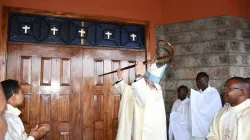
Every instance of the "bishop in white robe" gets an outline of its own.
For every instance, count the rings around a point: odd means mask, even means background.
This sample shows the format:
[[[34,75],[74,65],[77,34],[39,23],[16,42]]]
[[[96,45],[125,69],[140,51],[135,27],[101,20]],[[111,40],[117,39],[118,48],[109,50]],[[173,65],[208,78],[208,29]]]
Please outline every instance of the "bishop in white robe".
[[[156,64],[152,64],[148,71],[144,74],[144,76],[132,84],[136,100],[135,106],[134,119],[134,132],[133,136],[134,140],[167,140],[166,118],[165,109],[161,86],[159,85],[160,79],[165,71],[166,65],[162,66],[161,68],[157,68]],[[137,63],[136,71],[141,68],[144,67],[140,62],[138,65]]]

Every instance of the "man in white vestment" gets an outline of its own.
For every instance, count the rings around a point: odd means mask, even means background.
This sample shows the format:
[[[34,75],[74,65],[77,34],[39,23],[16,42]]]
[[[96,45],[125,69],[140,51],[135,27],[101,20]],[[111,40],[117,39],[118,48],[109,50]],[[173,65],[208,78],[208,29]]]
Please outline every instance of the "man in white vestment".
[[[136,64],[136,75],[137,79],[136,80],[132,85],[134,92],[136,101],[135,104],[134,110],[133,131],[133,140],[167,140],[166,117],[164,103],[161,86],[159,84],[161,78],[166,68],[166,65],[163,66],[159,68],[157,68],[156,63],[152,64],[149,68],[147,72],[145,72],[145,68],[141,61],[140,62]]]
[[[4,138],[6,131],[6,122],[3,116],[6,106],[6,101],[3,91],[1,84],[0,85],[0,140],[2,140]]]
[[[190,134],[189,125],[189,105],[190,101],[188,97],[187,96],[188,92],[188,88],[187,87],[182,85],[182,86],[179,87],[177,91],[177,95],[178,99],[174,102],[170,115],[169,134],[169,140],[190,140],[191,132]]]
[[[226,106],[221,109],[216,115],[210,128],[210,132],[208,136],[207,135],[207,140],[250,140],[250,99],[248,99],[248,98],[250,87],[248,83],[244,78],[238,77],[234,77],[227,80],[224,85],[224,92],[223,96],[224,100],[228,103],[230,103],[230,106]]]
[[[211,124],[215,115],[222,107],[222,105],[220,95],[216,89],[208,85],[209,80],[209,76],[205,72],[201,72],[197,74],[196,81],[197,86],[200,91],[198,91],[191,89],[190,105],[191,121],[191,131],[192,129],[191,136],[191,140],[205,140],[205,139],[209,132],[209,127]]]
[[[122,74],[122,72],[119,68],[117,71],[117,74],[119,81],[116,82],[115,86],[119,91],[121,95],[121,99],[120,104],[118,118],[118,129],[116,137],[116,140],[131,140],[132,134],[132,133],[133,113],[134,109],[135,98],[132,87],[126,83],[123,79]]]
[[[39,139],[43,137],[49,130],[49,128],[45,126],[38,128],[38,126],[32,129],[29,135],[25,132],[24,126],[19,116],[21,113],[21,112],[17,107],[23,104],[24,98],[23,92],[18,82],[19,81],[13,80],[4,80],[6,81],[2,81],[1,84],[3,88],[4,93],[7,103],[7,107],[4,114],[5,119],[7,123],[7,132],[4,139],[7,140],[30,140]]]

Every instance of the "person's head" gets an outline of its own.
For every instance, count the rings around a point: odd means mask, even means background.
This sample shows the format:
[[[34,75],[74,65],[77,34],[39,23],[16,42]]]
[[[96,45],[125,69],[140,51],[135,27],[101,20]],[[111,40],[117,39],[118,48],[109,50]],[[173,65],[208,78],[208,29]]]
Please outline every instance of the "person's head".
[[[152,89],[156,88],[153,82],[148,79],[145,77],[144,78],[144,79],[147,85]]]
[[[177,94],[178,100],[179,98],[182,102],[185,98],[186,100],[186,96],[188,95],[188,87],[187,87],[183,85],[181,86],[177,89]]]
[[[24,97],[23,92],[17,80],[13,80],[9,79],[10,80],[5,80],[1,82],[1,84],[3,88],[4,93],[7,103],[13,105],[11,106],[17,107],[21,105],[22,105],[23,101],[24,101]]]
[[[224,90],[223,97],[224,101],[231,104],[231,106],[235,106],[238,105],[247,99],[248,97],[249,92],[250,88],[249,84],[244,78],[240,77],[232,77],[225,82],[223,92]]]
[[[203,91],[208,87],[208,84],[209,78],[208,74],[204,72],[201,72],[197,74],[196,81],[197,87]]]

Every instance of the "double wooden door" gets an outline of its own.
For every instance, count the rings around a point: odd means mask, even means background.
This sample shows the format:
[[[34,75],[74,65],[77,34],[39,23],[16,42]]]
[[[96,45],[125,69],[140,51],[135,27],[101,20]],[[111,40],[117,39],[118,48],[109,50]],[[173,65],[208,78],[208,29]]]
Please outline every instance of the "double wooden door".
[[[8,44],[7,79],[15,79],[19,80],[22,86],[25,96],[24,104],[21,108],[22,113],[21,118],[24,123],[27,132],[36,125],[50,125],[51,129],[51,133],[44,139],[55,140],[115,140],[118,123],[118,114],[120,98],[119,92],[111,85],[117,80],[116,73],[102,77],[98,77],[98,75],[125,66],[134,64],[137,61],[141,61],[145,60],[145,51],[141,50],[128,50],[104,48],[83,48],[72,46],[44,45],[21,43],[14,43],[12,42]],[[135,79],[135,70],[131,69],[123,72],[124,80],[130,83]]]

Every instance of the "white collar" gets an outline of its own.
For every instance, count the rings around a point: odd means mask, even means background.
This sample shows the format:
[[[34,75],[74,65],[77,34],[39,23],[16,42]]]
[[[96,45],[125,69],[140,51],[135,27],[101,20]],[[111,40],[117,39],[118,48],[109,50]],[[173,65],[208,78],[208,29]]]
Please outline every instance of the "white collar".
[[[185,103],[189,102],[189,98],[187,96],[182,102],[180,99],[181,103],[185,104]]]
[[[203,89],[199,89],[200,94],[201,93],[203,92],[212,86],[208,85],[208,87],[203,91],[201,90]]]
[[[18,116],[22,113],[21,112],[18,108],[16,108],[9,104],[8,103],[6,109],[5,113],[11,114],[17,116]]]
[[[245,109],[249,107],[250,105],[250,99],[248,99],[246,100],[240,104],[236,106],[232,107],[232,109],[236,112],[240,112]]]

